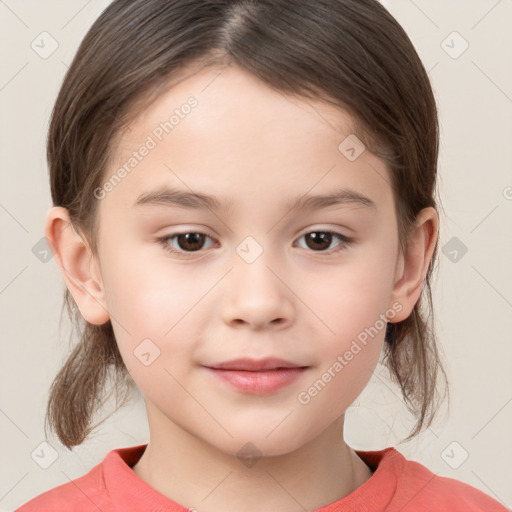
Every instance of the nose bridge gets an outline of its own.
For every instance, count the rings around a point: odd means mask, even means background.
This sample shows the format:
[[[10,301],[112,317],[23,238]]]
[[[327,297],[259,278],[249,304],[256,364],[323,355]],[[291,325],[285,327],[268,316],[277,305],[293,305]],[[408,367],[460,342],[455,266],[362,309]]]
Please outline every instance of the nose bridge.
[[[278,261],[273,250],[263,245],[269,241],[267,236],[262,244],[254,237],[250,235],[241,241],[235,249],[236,253],[233,259],[233,268],[227,288],[223,314],[225,321],[244,321],[250,324],[263,324],[277,321],[289,320],[293,311],[290,289],[284,284],[285,280],[280,274]]]
[[[275,250],[270,247],[270,237],[266,237],[263,241],[261,235],[259,238],[261,242],[251,235],[247,235],[238,245],[235,249],[237,257],[234,260],[234,271],[237,284],[248,286],[254,292],[260,291],[266,294],[272,293],[281,287],[282,284],[275,275],[276,269],[279,266]]]

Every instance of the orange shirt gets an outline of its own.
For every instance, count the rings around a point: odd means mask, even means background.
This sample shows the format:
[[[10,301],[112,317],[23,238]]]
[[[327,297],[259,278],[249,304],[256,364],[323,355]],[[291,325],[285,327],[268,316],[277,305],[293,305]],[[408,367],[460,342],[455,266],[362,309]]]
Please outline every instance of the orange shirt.
[[[507,508],[474,487],[450,478],[437,476],[421,464],[408,460],[393,447],[378,451],[355,451],[358,455],[374,472],[370,478],[353,492],[340,500],[320,508],[316,512],[476,512],[508,512]],[[95,510],[106,512],[141,512],[150,510],[156,512],[185,512],[189,510],[159,493],[136,475],[131,468],[138,461],[147,445],[140,445],[113,450],[107,454],[103,461],[91,469],[86,475],[41,494],[16,510],[17,512],[88,512]]]

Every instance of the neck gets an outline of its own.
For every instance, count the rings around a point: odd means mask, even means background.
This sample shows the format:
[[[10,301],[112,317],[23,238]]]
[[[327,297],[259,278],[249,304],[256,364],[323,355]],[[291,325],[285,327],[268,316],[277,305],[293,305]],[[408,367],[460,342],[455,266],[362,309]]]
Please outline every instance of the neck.
[[[161,494],[181,505],[204,512],[217,512],[223,510],[236,510],[242,512],[254,512],[264,510],[278,510],[284,512],[295,512],[299,509],[313,510],[339,500],[351,493],[372,475],[371,471],[343,440],[343,415],[316,438],[295,451],[282,455],[249,459],[244,459],[221,451],[172,423],[160,429],[150,423],[151,439],[141,458],[132,468],[136,475]]]

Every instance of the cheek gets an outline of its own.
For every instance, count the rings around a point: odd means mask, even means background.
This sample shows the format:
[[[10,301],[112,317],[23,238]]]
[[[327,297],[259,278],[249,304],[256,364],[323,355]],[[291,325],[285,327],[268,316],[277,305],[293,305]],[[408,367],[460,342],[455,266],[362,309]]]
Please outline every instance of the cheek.
[[[180,266],[170,262],[161,256],[155,257],[154,249],[142,248],[122,251],[113,242],[109,248],[116,251],[109,253],[105,246],[105,262],[115,261],[115,264],[105,264],[105,270],[102,274],[105,286],[108,308],[111,315],[112,325],[121,354],[129,371],[133,368],[134,380],[152,378],[141,366],[144,360],[158,356],[151,365],[152,373],[168,370],[177,376],[186,372],[193,359],[193,353],[200,337],[204,322],[211,317],[211,305],[208,299],[208,292],[219,278],[210,274],[199,280],[193,266]],[[171,376],[162,373],[161,378],[168,380]],[[150,356],[136,358],[149,352]],[[130,254],[124,258],[122,254]]]
[[[375,245],[360,252],[362,257],[350,259],[350,263],[332,266],[326,274],[316,274],[314,286],[303,285],[300,296],[307,297],[307,302],[318,318],[318,325],[315,351],[319,362],[318,370],[311,380],[310,392],[306,391],[306,401],[310,398],[339,413],[351,404],[363,389],[371,377],[380,357],[387,324],[386,317],[391,289],[391,281],[390,274],[394,267],[393,254],[387,247]],[[321,331],[324,335],[318,336]]]
[[[379,320],[372,322],[365,322],[362,314],[359,318],[342,315],[343,319],[336,324],[336,336],[324,338],[318,348],[316,354],[322,360],[316,370],[311,376],[305,387],[301,389],[297,397],[298,402],[303,406],[318,410],[327,411],[326,423],[332,421],[346,411],[367,385],[378,363],[383,346],[386,321]]]
[[[305,279],[297,280],[295,291],[304,301],[318,320],[319,328],[323,323],[324,339],[333,347],[344,348],[339,344],[356,337],[366,329],[376,324],[379,330],[386,327],[380,320],[381,316],[386,314],[392,289],[392,272],[394,268],[391,251],[374,246],[361,251],[356,255],[347,256],[346,260],[341,260],[339,264],[327,266],[323,268],[318,267],[313,279]]]
[[[193,335],[194,326],[190,325],[188,313],[198,300],[196,293],[184,284],[185,275],[169,275],[169,268],[165,269],[159,263],[148,266],[146,257],[132,252],[129,259],[118,258],[115,265],[106,265],[104,276],[107,303],[116,340],[123,360],[134,381],[144,393],[150,395],[158,390],[151,389],[161,381],[172,387],[172,379],[166,369],[174,374],[177,367],[185,371],[194,344],[187,343]]]
[[[186,286],[187,276],[176,267],[172,267],[163,257],[155,258],[155,248],[149,245],[141,247],[126,244],[125,249],[120,249],[118,244],[105,247],[105,269],[102,273],[105,287],[107,306],[113,318],[113,323],[119,323],[129,332],[138,336],[160,338],[185,314],[187,305],[194,294],[190,286]]]
[[[197,298],[187,296],[192,294],[183,293],[180,282],[173,281],[173,285],[165,284],[163,279],[156,279],[153,272],[140,273],[130,279],[123,279],[120,267],[110,275],[111,283],[118,283],[111,288],[116,291],[111,297],[115,306],[112,311],[112,325],[119,350],[129,373],[145,396],[152,397],[163,393],[167,396],[178,396],[182,391],[173,376],[181,383],[192,362],[194,341],[197,337],[196,327],[190,321],[193,315],[187,315]]]

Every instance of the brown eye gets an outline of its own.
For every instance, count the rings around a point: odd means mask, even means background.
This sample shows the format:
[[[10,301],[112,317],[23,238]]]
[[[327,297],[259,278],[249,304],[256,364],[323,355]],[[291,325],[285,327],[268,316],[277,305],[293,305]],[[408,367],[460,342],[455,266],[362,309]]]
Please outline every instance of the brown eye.
[[[158,238],[157,241],[163,246],[165,250],[175,255],[185,257],[199,251],[204,248],[205,240],[212,238],[204,233],[196,232],[184,232],[182,233],[174,233],[164,237]]]
[[[329,248],[333,237],[331,233],[323,232],[314,232],[304,235],[307,242],[308,247],[312,249],[324,250]]]
[[[184,232],[180,233],[175,233],[156,239],[166,251],[178,257],[186,257],[191,256],[195,253],[201,253],[202,249],[205,249],[205,243],[207,239],[214,240],[209,235],[199,232]],[[353,243],[353,239],[334,231],[315,231],[304,234],[299,240],[303,238],[306,240],[306,248],[314,252],[324,253],[327,255],[344,250]],[[340,241],[334,248],[330,248],[336,238]]]
[[[313,231],[306,234],[299,238],[304,238],[306,241],[306,248],[314,251],[315,252],[323,252],[330,253],[345,249],[347,247],[352,243],[353,240],[339,233],[332,231]],[[327,250],[331,245],[336,238],[342,242],[333,248],[335,249]]]
[[[188,251],[195,251],[201,249],[205,239],[205,235],[201,233],[192,232],[188,233],[180,234],[176,235],[176,241],[179,248]]]

